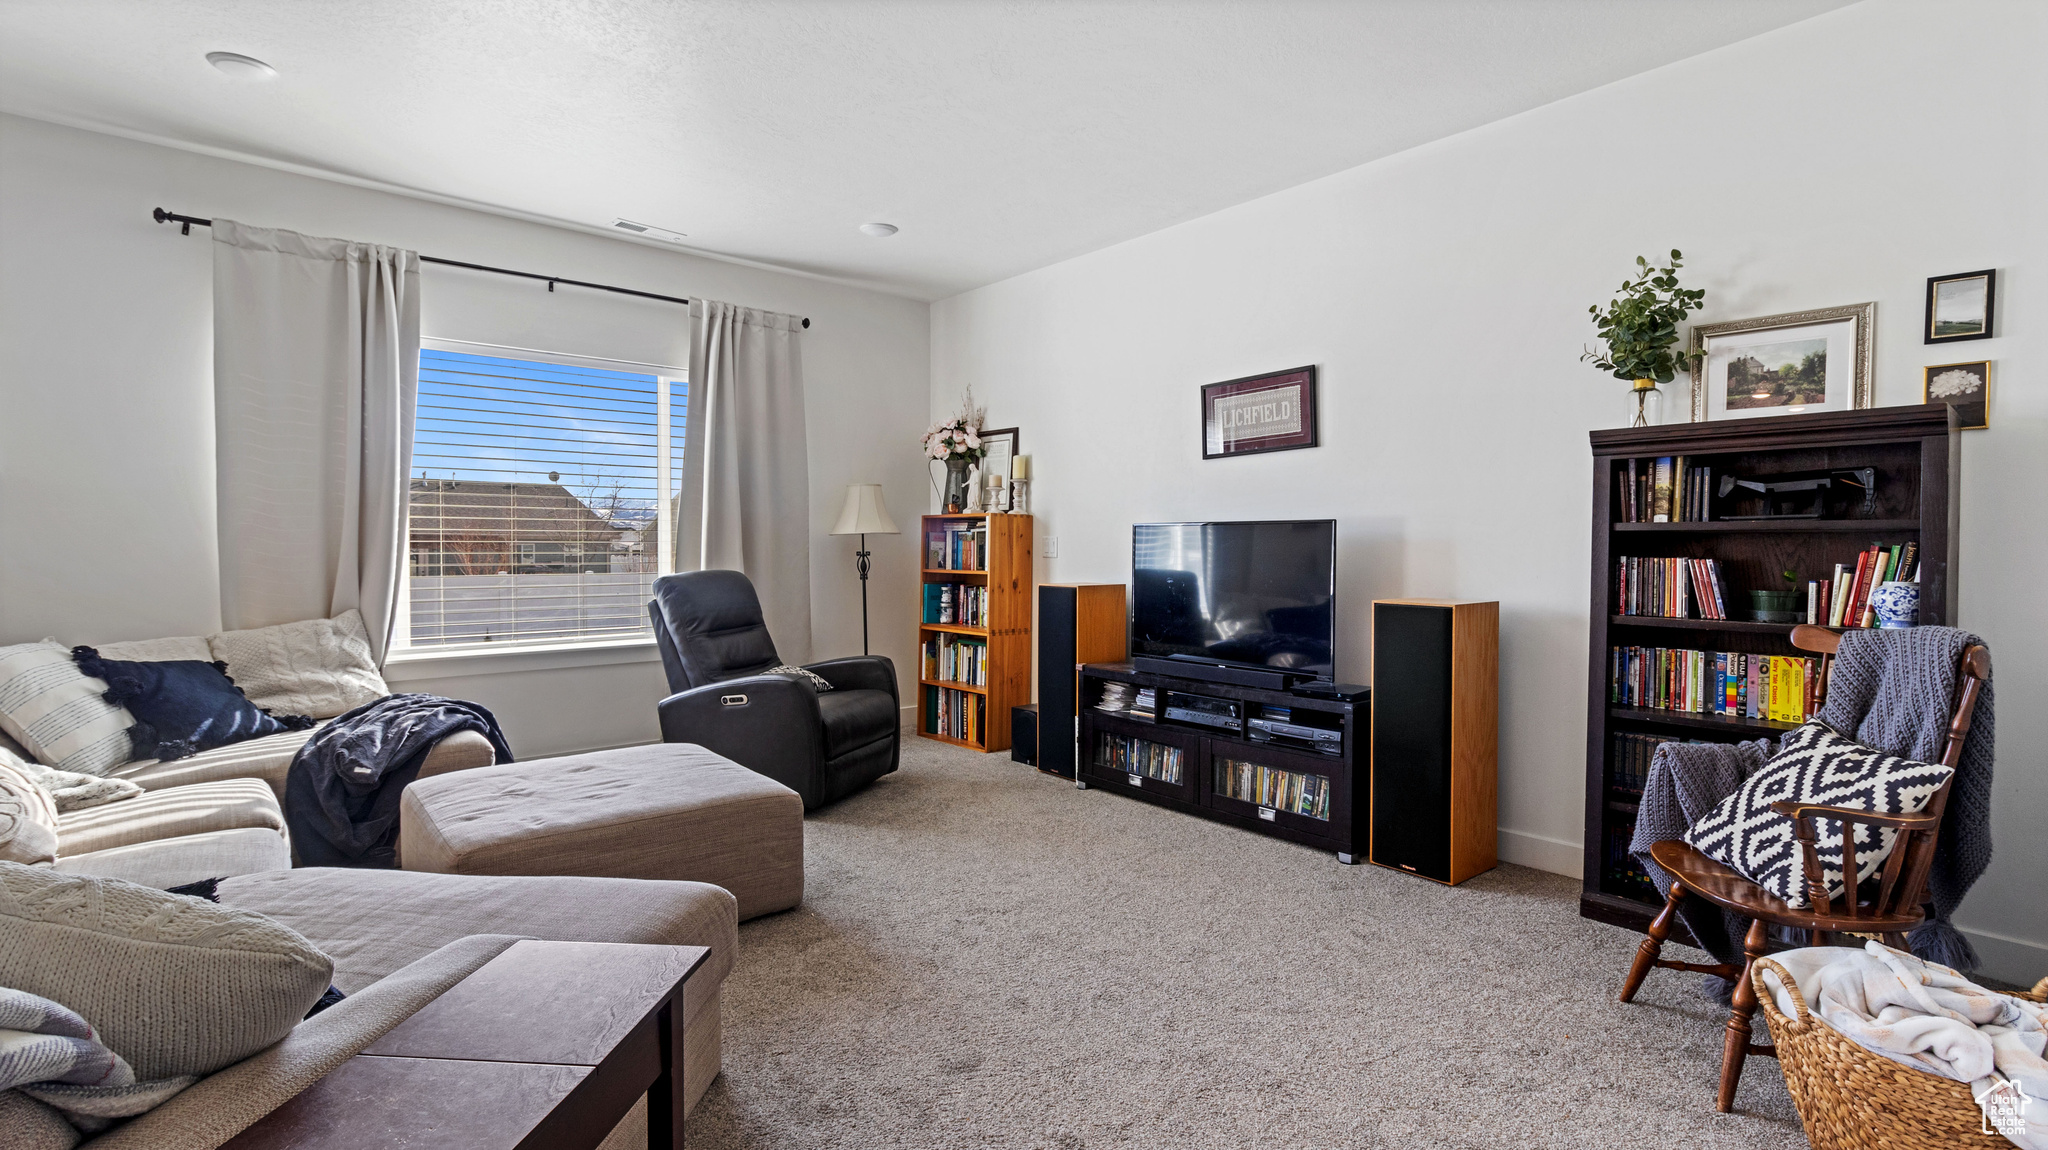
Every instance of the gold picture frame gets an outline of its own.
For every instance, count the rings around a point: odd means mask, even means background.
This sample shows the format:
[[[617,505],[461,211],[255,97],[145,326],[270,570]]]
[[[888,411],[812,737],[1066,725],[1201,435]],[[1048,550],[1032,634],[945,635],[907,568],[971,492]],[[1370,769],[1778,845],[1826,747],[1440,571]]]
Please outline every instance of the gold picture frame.
[[[1874,405],[1872,366],[1874,338],[1875,301],[1694,326],[1690,335],[1692,392],[1691,421],[1828,410],[1867,409]],[[1789,393],[1752,406],[1732,406],[1727,397],[1729,356],[1748,347],[1781,347],[1825,345],[1821,398],[1795,403],[1796,394]],[[1773,385],[1758,393],[1760,398],[1780,389]]]

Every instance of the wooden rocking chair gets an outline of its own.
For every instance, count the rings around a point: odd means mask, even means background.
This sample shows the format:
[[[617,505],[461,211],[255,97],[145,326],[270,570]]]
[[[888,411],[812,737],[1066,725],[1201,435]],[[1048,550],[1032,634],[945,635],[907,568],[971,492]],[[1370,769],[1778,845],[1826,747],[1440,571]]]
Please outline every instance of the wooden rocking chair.
[[[1655,842],[1649,854],[1673,879],[1666,905],[1652,922],[1632,964],[1619,1001],[1630,1002],[1653,967],[1710,973],[1733,981],[1732,1012],[1727,1024],[1717,1110],[1729,1113],[1747,1055],[1777,1056],[1774,1047],[1751,1043],[1751,1019],[1758,1005],[1749,970],[1768,950],[1767,925],[1804,930],[1808,945],[1821,945],[1824,935],[1837,932],[1879,936],[1889,946],[1906,949],[1905,933],[1924,920],[1925,887],[1953,775],[1919,814],[1883,815],[1854,809],[1784,801],[1773,804],[1773,810],[1795,821],[1795,837],[1801,847],[1811,907],[1795,910],[1726,866],[1709,859],[1681,840]],[[1751,921],[1744,938],[1744,965],[1687,963],[1659,958],[1681,900],[1691,894]],[[1857,874],[1855,826],[1896,829],[1899,839],[1878,877],[1846,891],[1837,907],[1826,890],[1817,850],[1816,823],[1819,818],[1841,822],[1844,875]],[[1941,765],[1957,766],[1979,694],[1991,675],[1988,649],[1973,645],[1960,656],[1959,686]],[[1841,635],[1820,627],[1804,625],[1792,629],[1792,645],[1821,654],[1822,694]]]

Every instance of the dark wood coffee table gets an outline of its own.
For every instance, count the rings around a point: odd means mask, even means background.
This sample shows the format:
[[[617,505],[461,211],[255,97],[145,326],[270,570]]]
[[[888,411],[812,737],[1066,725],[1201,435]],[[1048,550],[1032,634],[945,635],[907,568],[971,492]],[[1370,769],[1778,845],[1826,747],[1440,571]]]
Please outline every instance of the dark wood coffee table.
[[[646,1093],[650,1150],[676,1150],[683,1145],[683,988],[710,952],[703,947],[523,941],[516,943],[327,1076],[226,1143],[225,1150],[371,1150],[433,1146],[441,1150],[593,1150]]]

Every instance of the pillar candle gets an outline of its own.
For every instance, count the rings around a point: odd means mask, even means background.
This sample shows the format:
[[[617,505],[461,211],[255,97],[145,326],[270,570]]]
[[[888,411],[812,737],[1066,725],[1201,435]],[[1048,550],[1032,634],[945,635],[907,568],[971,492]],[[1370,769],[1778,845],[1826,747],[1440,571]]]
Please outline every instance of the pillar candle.
[[[1026,480],[1030,478],[1030,469],[1031,457],[1027,455],[1014,456],[1011,462],[1011,475],[1012,479]]]

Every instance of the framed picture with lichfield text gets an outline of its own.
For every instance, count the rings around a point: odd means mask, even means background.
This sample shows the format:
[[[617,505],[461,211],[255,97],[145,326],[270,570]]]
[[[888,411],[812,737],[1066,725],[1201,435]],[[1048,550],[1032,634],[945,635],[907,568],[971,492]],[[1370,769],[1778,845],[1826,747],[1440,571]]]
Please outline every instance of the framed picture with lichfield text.
[[[1874,403],[1871,371],[1875,302],[1864,303],[1694,326],[1691,332],[1692,383],[1692,421],[1697,421],[1870,408]]]
[[[1923,384],[1923,402],[1946,402],[1957,410],[1959,429],[1988,429],[1989,360],[1924,367]]]
[[[1994,333],[1995,286],[1996,274],[1994,268],[1980,271],[1928,278],[1923,336],[1925,345],[1992,338]]]
[[[1303,367],[1204,385],[1201,389],[1204,459],[1318,446],[1316,393],[1317,371],[1312,365]]]

